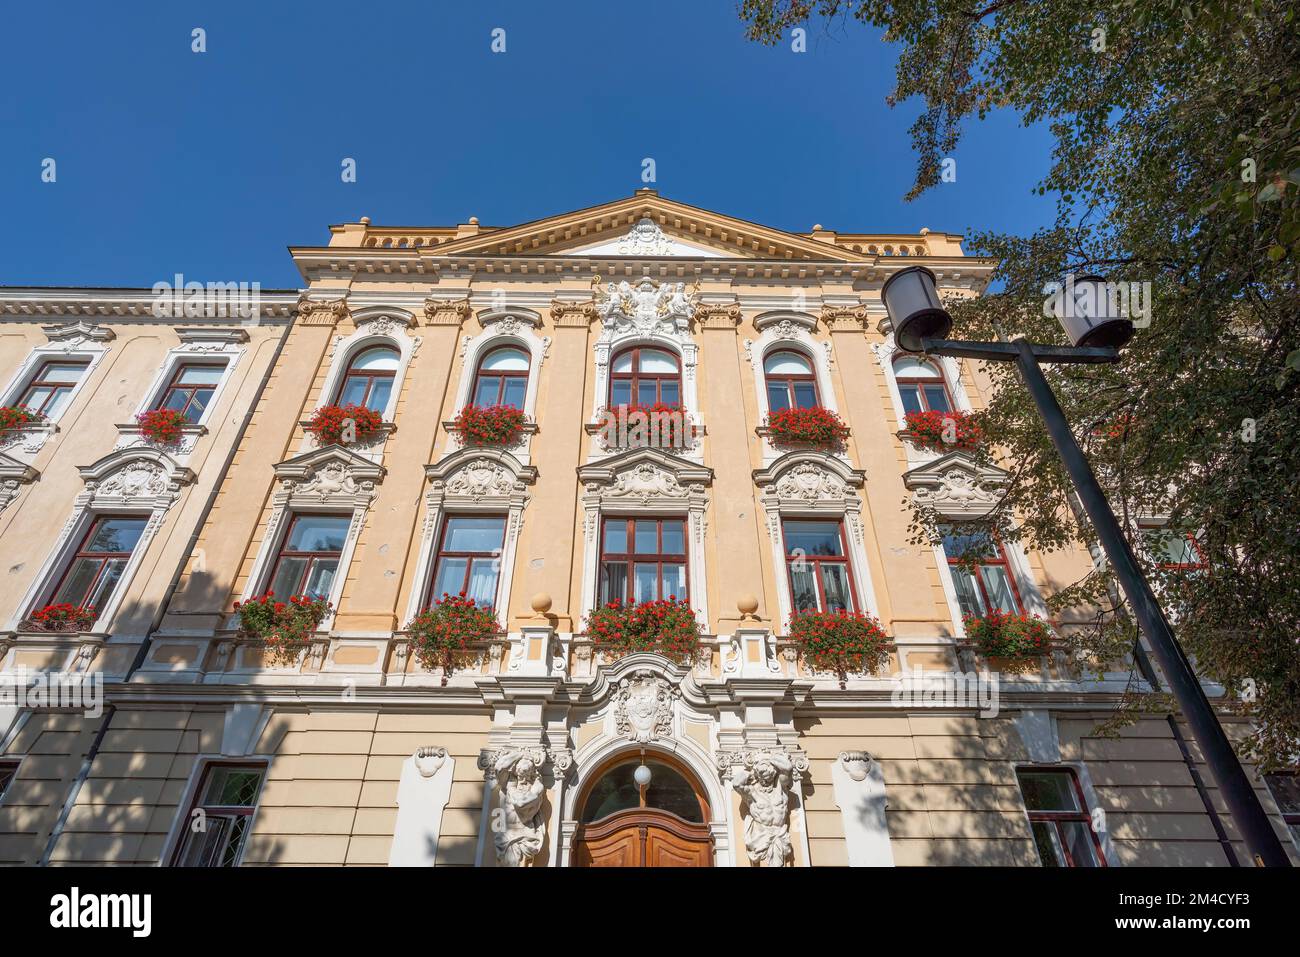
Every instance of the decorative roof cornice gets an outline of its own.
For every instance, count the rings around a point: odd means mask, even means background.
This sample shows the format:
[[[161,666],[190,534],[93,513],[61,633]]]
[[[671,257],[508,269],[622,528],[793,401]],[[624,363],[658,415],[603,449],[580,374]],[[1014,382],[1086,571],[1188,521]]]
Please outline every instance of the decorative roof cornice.
[[[116,289],[83,289],[72,287],[2,287],[0,291],[0,317],[41,318],[84,317],[117,323],[139,321],[168,326],[215,324],[229,324],[238,318],[202,315],[191,317],[157,316],[156,311],[159,298],[152,290],[124,288]],[[286,319],[292,315],[300,294],[297,290],[261,290],[258,294],[262,320]],[[214,310],[229,303],[229,297],[218,291],[194,300],[197,309],[203,309],[210,303]]]

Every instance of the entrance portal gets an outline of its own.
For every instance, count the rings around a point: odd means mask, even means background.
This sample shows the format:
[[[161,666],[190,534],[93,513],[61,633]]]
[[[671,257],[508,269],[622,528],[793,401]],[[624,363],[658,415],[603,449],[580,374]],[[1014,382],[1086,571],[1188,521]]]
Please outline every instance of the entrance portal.
[[[597,775],[578,803],[579,824],[575,837],[573,860],[575,866],[647,866],[651,867],[712,866],[714,854],[709,825],[709,806],[702,789],[687,769],[663,755],[644,760],[639,756],[622,756]],[[650,772],[648,782],[639,784],[637,772],[641,765]],[[644,770],[638,777],[644,782],[646,777]]]

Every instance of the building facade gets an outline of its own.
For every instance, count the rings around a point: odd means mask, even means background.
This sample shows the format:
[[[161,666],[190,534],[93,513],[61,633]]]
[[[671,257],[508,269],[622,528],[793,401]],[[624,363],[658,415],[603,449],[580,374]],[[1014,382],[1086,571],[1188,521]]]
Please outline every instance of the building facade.
[[[1159,714],[1101,736],[1132,674],[1124,661],[1097,675],[1052,647],[1012,675],[971,648],[962,618],[995,610],[1048,617],[1045,598],[1091,565],[1087,552],[1039,555],[993,541],[977,567],[955,563],[948,548],[910,543],[911,501],[962,522],[989,511],[1009,473],[959,449],[928,449],[905,433],[906,413],[978,411],[990,385],[975,363],[920,359],[895,349],[879,288],[897,269],[924,264],[950,296],[978,296],[995,264],[964,255],[954,234],[788,233],[640,192],[622,200],[514,227],[375,227],[368,220],[332,227],[329,245],[291,248],[304,288],[267,294],[235,320],[206,307],[160,317],[152,291],[0,289],[0,404],[43,412],[0,440],[0,549],[5,557],[0,660],[14,694],[0,708],[0,860],[14,864],[560,866],[1220,865],[1249,858],[1186,731]],[[868,674],[816,669],[790,632],[794,616],[843,610],[877,618],[889,638],[889,659]],[[685,602],[701,636],[683,654],[612,653],[589,619],[612,601]],[[497,629],[445,667],[421,654],[408,625],[446,592],[491,607]],[[248,631],[237,607],[269,592],[327,600],[329,608],[305,640],[284,648]],[[849,430],[838,444],[790,443],[771,430],[773,412],[829,409]],[[526,421],[504,441],[476,441],[453,426],[466,406],[517,408]],[[610,427],[607,410],[657,403],[686,410],[682,425],[648,437]],[[331,441],[312,422],[320,408],[367,408],[375,426]],[[180,437],[156,442],[135,417],[160,408],[185,411]],[[75,679],[101,690],[100,713],[55,700],[54,687]],[[93,618],[54,629],[32,615],[55,604],[93,608]],[[1259,792],[1283,833],[1287,822],[1262,779]]]

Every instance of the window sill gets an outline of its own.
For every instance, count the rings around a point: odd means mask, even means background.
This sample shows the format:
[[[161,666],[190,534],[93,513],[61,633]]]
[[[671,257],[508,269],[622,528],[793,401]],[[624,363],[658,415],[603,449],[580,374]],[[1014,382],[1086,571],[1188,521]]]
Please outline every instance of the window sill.
[[[126,424],[120,423],[116,425],[119,434],[119,439],[115,447],[119,449],[140,446],[155,448],[168,453],[184,455],[190,453],[194,448],[199,438],[208,433],[207,426],[200,424],[180,426],[180,438],[174,442],[161,442],[148,438],[139,424]]]
[[[45,422],[8,430],[0,434],[0,452],[15,452],[33,454],[39,451],[50,438],[60,430],[55,422]]]

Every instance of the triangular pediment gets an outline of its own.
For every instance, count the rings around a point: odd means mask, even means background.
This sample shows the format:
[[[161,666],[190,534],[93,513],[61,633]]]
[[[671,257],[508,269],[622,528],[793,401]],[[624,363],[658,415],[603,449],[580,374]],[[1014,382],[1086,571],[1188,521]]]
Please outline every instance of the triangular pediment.
[[[829,243],[670,200],[648,189],[620,200],[511,227],[496,228],[436,245],[427,254],[435,256],[547,256],[653,258],[698,258],[791,261],[867,262],[872,257]]]

